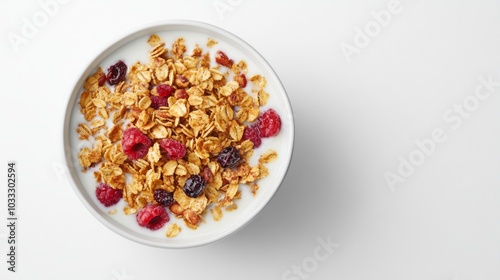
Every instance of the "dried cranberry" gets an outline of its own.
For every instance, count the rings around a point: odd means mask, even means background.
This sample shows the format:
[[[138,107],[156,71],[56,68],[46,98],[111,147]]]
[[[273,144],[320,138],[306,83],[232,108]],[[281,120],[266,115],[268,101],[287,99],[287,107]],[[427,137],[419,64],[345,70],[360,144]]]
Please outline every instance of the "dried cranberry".
[[[105,83],[107,79],[106,75],[104,73],[99,77],[98,81],[98,85],[100,86],[103,86]]]
[[[175,90],[176,89],[171,86],[167,84],[160,84],[156,86],[156,89],[158,96],[163,97],[168,97],[173,94]]]
[[[122,137],[122,149],[125,154],[128,158],[132,160],[136,160],[141,158],[145,156],[148,152],[148,151],[152,144],[152,141],[137,128],[132,127],[125,130]]]
[[[168,98],[166,97],[158,96],[154,96],[152,95],[150,96],[151,102],[150,108],[151,107],[155,109],[159,109],[161,107],[168,107]]]
[[[137,222],[141,227],[145,227],[151,230],[157,230],[164,226],[170,219],[164,207],[158,205],[154,205],[150,204],[143,208],[137,213],[136,218]]]
[[[173,193],[167,191],[162,189],[156,189],[154,192],[154,197],[156,201],[159,205],[167,207],[171,205],[175,202],[173,195]]]
[[[273,136],[277,135],[280,131],[281,127],[281,121],[280,117],[276,111],[272,109],[269,109],[266,111],[261,115],[259,117],[257,121],[257,126],[259,130],[260,136],[264,138]]]
[[[209,183],[213,181],[213,178],[214,176],[210,169],[211,168],[205,167],[203,171],[203,177],[206,182]]]
[[[183,190],[188,197],[194,198],[198,197],[203,191],[206,185],[206,181],[199,175],[197,174],[198,175],[193,175],[188,178],[185,182],[185,184],[183,188]]]
[[[127,72],[127,65],[121,60],[116,63],[108,68],[107,79],[108,83],[111,85],[116,85],[120,82],[124,80]]]
[[[261,145],[262,141],[261,137],[260,137],[258,129],[257,130],[256,126],[246,126],[242,138],[244,140],[250,140],[253,144],[254,146],[252,147],[257,148]]]
[[[95,191],[97,199],[105,206],[108,207],[117,204],[121,198],[122,198],[123,194],[122,190],[118,189],[114,189],[107,184],[103,183],[100,183],[96,189]]]
[[[225,53],[221,51],[217,51],[215,57],[216,62],[219,64],[220,64],[229,68],[231,68],[234,63],[234,61],[233,60],[228,58],[228,57]]]
[[[245,75],[243,74],[238,75],[234,76],[234,81],[236,81],[239,85],[239,86],[243,88],[246,87],[247,83],[247,80]]]
[[[236,167],[239,163],[241,159],[240,153],[239,152],[236,148],[232,146],[228,146],[221,151],[217,157],[216,160],[223,168],[231,168]]]
[[[168,158],[172,160],[180,159],[184,157],[186,153],[186,149],[185,145],[178,141],[171,139],[163,139],[160,143],[160,145],[167,153]]]

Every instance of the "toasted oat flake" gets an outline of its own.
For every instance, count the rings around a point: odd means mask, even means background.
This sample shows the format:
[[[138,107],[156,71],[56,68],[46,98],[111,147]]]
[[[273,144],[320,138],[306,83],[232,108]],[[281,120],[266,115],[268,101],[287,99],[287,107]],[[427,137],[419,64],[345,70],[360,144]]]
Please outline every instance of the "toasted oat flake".
[[[128,215],[136,214],[137,213],[137,209],[136,208],[128,207],[130,206],[125,206],[124,211],[125,214]]]
[[[261,106],[263,106],[267,104],[269,98],[269,94],[265,91],[262,89],[258,91],[257,90],[256,99],[256,103],[257,103]]]
[[[174,175],[176,169],[178,164],[177,161],[173,160],[171,160],[167,162],[163,165],[162,171],[163,169],[163,175],[166,176],[170,176]]]
[[[106,107],[106,102],[104,100],[96,98],[94,98],[93,100],[92,98],[92,103],[98,108],[102,108]]]
[[[255,84],[255,86],[261,89],[265,88],[267,84],[267,82],[266,78],[260,75],[253,75],[249,80]]]
[[[226,211],[229,212],[236,210],[237,210],[238,207],[236,203],[234,203],[226,207]]]
[[[89,138],[92,134],[92,131],[86,124],[82,123],[80,124],[79,124],[77,128],[77,132],[79,135],[79,139],[82,140],[89,140]]]
[[[108,130],[107,134],[108,138],[113,142],[119,141],[121,139],[122,131],[121,125],[114,125]]]
[[[212,216],[215,221],[219,221],[223,216],[223,213],[220,206],[215,206],[211,211]]]
[[[166,235],[168,238],[172,238],[177,236],[181,231],[181,228],[175,223],[171,224],[167,227]]]
[[[207,43],[206,42],[207,47],[211,47],[210,48],[218,44],[218,41],[215,40],[211,38],[208,38]]]
[[[260,113],[260,109],[257,107],[252,107],[246,112],[248,113],[247,117],[247,121],[251,122],[255,121],[258,117]]]
[[[97,119],[95,120],[94,120],[90,123],[92,128],[94,129],[95,128],[99,128],[104,126],[105,124],[105,120],[101,119]]]
[[[149,162],[155,164],[153,163],[157,163],[161,158],[161,155],[159,145],[160,144],[156,143],[149,149],[147,156]]]
[[[269,150],[265,152],[265,153],[260,156],[259,161],[259,162],[264,163],[268,163],[277,159],[278,155],[275,150]]]
[[[142,110],[146,110],[151,104],[151,99],[147,96],[143,96],[145,97],[142,97],[140,101],[138,103],[140,109]]]
[[[226,192],[226,197],[231,198],[231,199],[235,197],[237,191],[238,191],[239,184],[235,183],[237,184],[230,184]]]
[[[238,89],[239,85],[236,81],[230,81],[220,89],[220,91],[221,95],[225,96],[229,96],[230,95],[237,89]]]
[[[172,51],[174,55],[175,58],[177,59],[181,58],[184,53],[186,50],[185,42],[184,38],[179,38],[173,43],[172,47]]]
[[[251,192],[253,195],[254,196],[256,195],[259,188],[259,185],[255,183],[251,185]]]
[[[183,117],[188,113],[186,101],[187,100],[181,99],[179,100],[178,100],[170,107],[169,112],[173,117]]]
[[[245,127],[243,125],[239,125],[237,121],[233,120],[230,127],[230,134],[231,138],[235,141],[240,141],[242,138]]]
[[[149,45],[153,47],[161,43],[162,43],[162,39],[156,34],[152,34],[148,39],[147,42]]]
[[[163,139],[167,137],[168,136],[168,132],[165,126],[161,125],[157,125],[152,128],[151,135],[156,139]]]

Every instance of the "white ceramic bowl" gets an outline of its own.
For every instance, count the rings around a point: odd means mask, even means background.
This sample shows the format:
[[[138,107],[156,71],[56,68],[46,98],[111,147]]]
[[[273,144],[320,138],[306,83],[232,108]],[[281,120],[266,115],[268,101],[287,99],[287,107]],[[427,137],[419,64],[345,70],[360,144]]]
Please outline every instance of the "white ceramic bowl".
[[[152,23],[141,27],[113,43],[97,55],[82,72],[75,84],[68,102],[64,123],[64,151],[74,191],[85,206],[101,223],[120,235],[136,242],[153,246],[168,248],[184,248],[207,244],[224,238],[242,228],[262,210],[274,195],[284,178],[291,160],[294,140],[294,124],[291,106],[285,90],[275,72],[262,56],[246,42],[234,35],[217,27],[200,22],[175,20]],[[188,229],[182,221],[176,221],[170,212],[171,222],[177,222],[182,228],[181,233],[174,238],[167,238],[165,234],[167,226],[159,230],[155,231],[139,227],[135,220],[135,215],[124,215],[122,210],[124,205],[123,200],[113,207],[106,208],[95,199],[96,182],[91,172],[83,173],[77,155],[82,147],[92,145],[88,142],[79,140],[76,131],[77,125],[84,121],[79,111],[78,101],[85,79],[101,66],[104,70],[119,59],[124,60],[129,66],[137,60],[147,64],[149,47],[145,41],[153,33],[160,35],[169,48],[173,41],[179,37],[185,38],[187,47],[197,44],[208,50],[205,45],[209,37],[220,43],[210,49],[211,53],[219,49],[226,50],[235,61],[242,59],[248,63],[249,75],[253,73],[265,76],[268,82],[266,89],[270,94],[269,103],[263,108],[272,107],[281,115],[282,127],[278,136],[264,139],[261,147],[255,150],[253,160],[268,149],[274,149],[278,154],[278,160],[268,164],[270,176],[259,181],[260,188],[256,196],[252,196],[247,187],[240,187],[243,193],[241,199],[237,201],[238,207],[237,211],[225,212],[221,220],[214,222],[209,212],[204,217],[204,222],[195,230]],[[116,208],[118,213],[111,215],[107,211]]]

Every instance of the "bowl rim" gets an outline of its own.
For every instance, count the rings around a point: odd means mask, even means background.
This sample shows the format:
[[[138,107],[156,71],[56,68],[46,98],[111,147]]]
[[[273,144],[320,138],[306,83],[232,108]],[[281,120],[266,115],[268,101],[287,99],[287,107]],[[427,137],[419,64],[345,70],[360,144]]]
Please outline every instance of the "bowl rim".
[[[68,168],[69,180],[73,190],[80,201],[95,218],[106,227],[119,235],[137,243],[159,248],[164,248],[175,249],[196,247],[210,244],[214,242],[222,240],[234,234],[243,228],[256,218],[269,203],[275,195],[282,184],[288,172],[293,157],[295,140],[295,125],[293,111],[289,97],[284,86],[276,73],[272,67],[259,52],[248,43],[236,35],[215,25],[199,21],[189,20],[159,20],[140,25],[121,34],[105,44],[103,48],[96,52],[97,54],[83,69],[71,85],[71,93],[67,99],[63,127],[63,151],[65,163]],[[132,41],[145,35],[152,34],[154,29],[165,27],[176,27],[174,26],[193,28],[193,30],[200,32],[205,32],[209,31],[219,36],[230,39],[238,44],[243,46],[255,56],[259,61],[262,67],[266,68],[267,75],[271,75],[267,80],[273,80],[277,88],[284,93],[283,99],[286,106],[286,110],[290,112],[289,121],[290,137],[289,141],[291,149],[287,162],[283,162],[286,166],[282,175],[274,189],[266,199],[253,210],[253,214],[247,219],[235,227],[228,230],[222,231],[215,237],[199,242],[185,242],[181,244],[158,243],[154,241],[139,237],[117,227],[104,218],[91,204],[84,195],[75,178],[78,178],[77,171],[78,166],[73,166],[72,154],[70,142],[70,124],[73,107],[78,97],[78,93],[81,85],[86,78],[85,73],[95,68],[94,64],[98,63],[122,46]]]

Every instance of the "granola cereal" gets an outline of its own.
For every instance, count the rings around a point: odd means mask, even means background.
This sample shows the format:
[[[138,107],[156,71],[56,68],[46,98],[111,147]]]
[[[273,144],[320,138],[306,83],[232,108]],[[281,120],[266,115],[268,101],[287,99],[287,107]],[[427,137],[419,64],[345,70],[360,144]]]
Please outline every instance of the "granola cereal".
[[[114,189],[122,191],[125,205],[122,211],[127,215],[141,215],[141,222],[147,222],[145,211],[153,208],[147,205],[163,206],[169,214],[183,221],[188,228],[195,229],[202,226],[208,212],[216,222],[224,217],[223,211],[234,211],[238,208],[236,202],[242,195],[241,189],[246,185],[255,197],[259,188],[258,181],[270,173],[265,165],[279,157],[275,151],[269,150],[261,154],[256,165],[250,166],[250,160],[254,153],[254,139],[246,139],[244,131],[251,126],[262,125],[262,106],[266,105],[270,95],[265,89],[267,79],[259,74],[246,78],[248,71],[246,62],[234,60],[218,49],[213,62],[209,51],[205,52],[197,43],[190,53],[185,38],[177,38],[170,47],[158,35],[152,34],[147,41],[150,46],[148,63],[136,62],[127,66],[120,60],[120,68],[113,68],[113,83],[109,83],[108,77],[101,67],[86,79],[79,101],[80,111],[86,122],[79,124],[76,131],[80,140],[90,141],[92,147],[83,147],[77,156],[84,172],[92,171],[97,183],[105,183]],[[167,214],[166,237],[171,238],[181,233],[181,228],[176,222],[170,222]],[[155,190],[162,190],[170,195],[160,202],[155,199]],[[217,41],[209,38],[205,46],[217,48]],[[222,155],[230,149],[232,154]],[[114,209],[108,214],[116,214]],[[126,73],[120,73],[125,67]],[[147,225],[151,229],[158,227]]]

